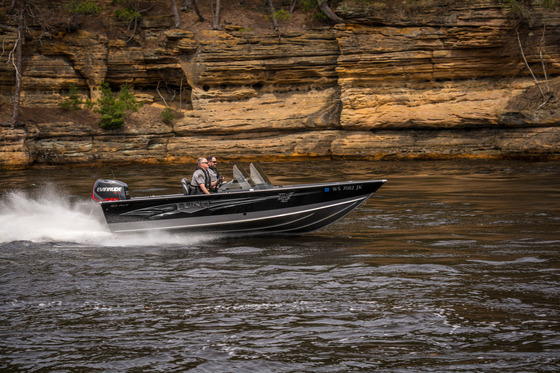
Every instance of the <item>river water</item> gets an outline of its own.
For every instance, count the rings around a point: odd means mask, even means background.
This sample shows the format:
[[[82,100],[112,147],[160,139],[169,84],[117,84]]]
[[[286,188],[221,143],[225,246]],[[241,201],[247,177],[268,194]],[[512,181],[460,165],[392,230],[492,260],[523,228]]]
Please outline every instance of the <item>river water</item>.
[[[193,172],[193,167],[128,167],[33,170],[0,172],[0,370],[4,372],[187,372],[410,372],[556,372],[560,370],[560,162],[536,163],[512,161],[362,162],[326,162],[262,164],[275,184],[387,178],[388,182],[368,202],[340,221],[316,233],[293,237],[228,238],[191,235],[112,235],[104,225],[97,206],[88,200],[95,178],[115,178],[128,182],[133,196],[180,192],[180,178]],[[230,165],[220,166],[228,178]]]

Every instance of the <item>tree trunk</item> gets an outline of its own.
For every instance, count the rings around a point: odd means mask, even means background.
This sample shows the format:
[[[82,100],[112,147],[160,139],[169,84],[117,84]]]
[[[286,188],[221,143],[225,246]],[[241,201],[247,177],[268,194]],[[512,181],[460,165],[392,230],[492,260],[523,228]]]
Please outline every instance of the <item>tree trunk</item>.
[[[216,3],[215,8],[212,9],[213,16],[212,29],[215,30],[219,30],[220,28],[220,0],[216,0]],[[213,5],[213,1],[211,0],[211,5]]]
[[[275,12],[274,6],[272,0],[268,0],[268,4],[270,9],[271,14],[273,23],[273,28],[276,33],[279,29],[278,23]]]
[[[345,21],[337,15],[330,8],[327,2],[327,0],[318,0],[318,3],[319,7],[324,14],[331,20],[336,23],[345,23]]]
[[[199,22],[205,22],[206,20],[200,11],[198,7],[198,0],[192,0],[192,5],[196,13],[199,18]]]
[[[181,25],[179,12],[176,4],[176,0],[170,0],[175,22],[175,26],[176,28],[180,28]]]
[[[296,0],[291,0],[290,10],[290,14],[293,14],[294,11],[296,6],[297,6],[298,1]]]
[[[19,115],[21,94],[22,76],[22,48],[24,40],[23,33],[24,35],[24,16],[25,0],[20,0],[20,7],[18,17],[18,36],[16,42],[15,49],[15,53],[13,57],[13,62],[15,70],[15,80],[14,99],[12,116],[10,122],[11,127],[14,128],[16,124]]]
[[[13,13],[13,12],[15,8],[15,6],[17,2],[17,0],[12,0],[12,1],[8,9],[7,13],[9,14]]]
[[[187,11],[191,9],[193,9],[193,4],[192,0],[182,0],[181,4],[181,8],[183,11]]]

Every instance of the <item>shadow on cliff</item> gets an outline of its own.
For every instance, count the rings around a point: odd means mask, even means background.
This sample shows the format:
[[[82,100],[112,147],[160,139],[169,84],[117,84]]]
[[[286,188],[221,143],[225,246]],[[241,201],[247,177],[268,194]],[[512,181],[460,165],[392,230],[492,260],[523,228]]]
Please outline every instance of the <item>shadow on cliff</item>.
[[[510,99],[505,108],[505,115],[507,115],[510,121],[517,122],[528,122],[539,121],[541,122],[556,121],[560,118],[560,77],[559,77],[540,83],[540,89],[536,84],[524,90],[523,93]]]

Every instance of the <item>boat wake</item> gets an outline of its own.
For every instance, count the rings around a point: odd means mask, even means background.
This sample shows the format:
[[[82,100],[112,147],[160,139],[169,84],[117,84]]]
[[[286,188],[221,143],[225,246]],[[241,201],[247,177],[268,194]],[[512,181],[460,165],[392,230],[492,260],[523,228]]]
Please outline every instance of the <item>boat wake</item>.
[[[0,244],[15,241],[48,242],[71,242],[85,245],[116,246],[148,246],[171,245],[193,245],[214,237],[179,234],[173,234],[162,232],[139,234],[113,234],[106,225],[100,208],[95,202],[83,199],[77,199],[68,195],[61,196],[59,186],[55,193],[54,187],[50,187],[38,194],[21,191],[13,191],[5,193],[0,196]]]

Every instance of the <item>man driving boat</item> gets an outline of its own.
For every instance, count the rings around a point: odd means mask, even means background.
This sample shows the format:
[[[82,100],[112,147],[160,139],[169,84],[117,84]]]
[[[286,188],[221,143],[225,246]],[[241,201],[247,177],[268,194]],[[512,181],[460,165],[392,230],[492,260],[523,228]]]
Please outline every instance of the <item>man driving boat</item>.
[[[192,179],[191,185],[195,188],[195,194],[210,194],[211,184],[211,179],[210,175],[208,171],[208,162],[206,158],[198,158],[198,167],[193,174]]]

